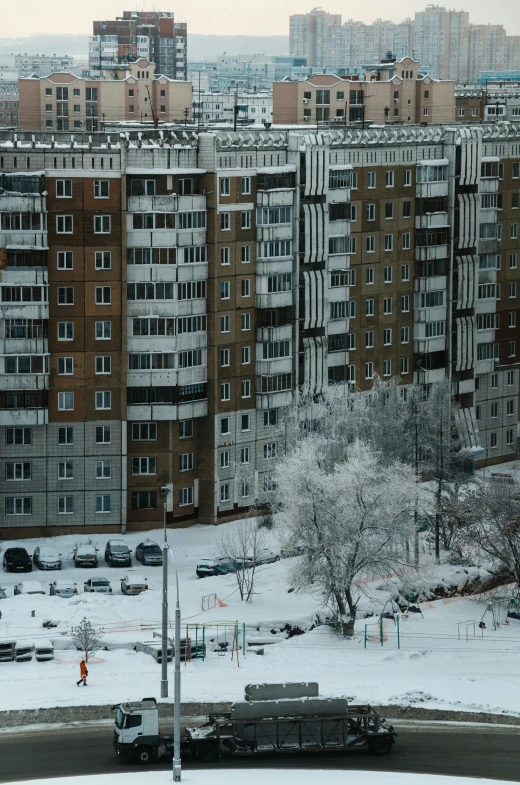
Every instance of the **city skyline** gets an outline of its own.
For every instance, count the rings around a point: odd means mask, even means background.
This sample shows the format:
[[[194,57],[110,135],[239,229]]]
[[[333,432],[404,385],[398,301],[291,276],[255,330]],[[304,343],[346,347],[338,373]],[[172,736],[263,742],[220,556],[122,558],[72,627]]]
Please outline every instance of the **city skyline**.
[[[256,35],[273,35],[288,34],[290,14],[308,13],[311,4],[302,0],[290,0],[282,5],[272,0],[253,0],[240,13],[232,0],[222,0],[218,17],[214,18],[208,13],[209,7],[207,0],[193,0],[189,3],[169,3],[165,10],[174,11],[177,20],[188,24],[191,32],[210,35],[247,35],[252,29]],[[6,8],[3,13],[2,37],[6,38],[49,33],[57,34],[90,34],[93,19],[121,14],[121,0],[94,0],[87,6],[80,7],[72,6],[64,0],[52,0],[46,6],[45,18],[41,18],[41,6],[34,0],[27,0],[23,18],[13,6]],[[492,5],[484,0],[466,0],[456,4],[454,10],[464,10],[469,12],[471,24],[501,24],[507,27],[509,35],[520,35],[520,6],[512,7],[510,0],[497,0]],[[381,0],[374,0],[369,7],[361,7],[352,11],[348,5],[337,1],[327,6],[328,12],[342,14],[344,20],[352,17],[357,21],[371,23],[379,18],[399,22],[426,8],[425,0],[415,0],[411,3],[402,3],[393,7],[390,12],[387,4]],[[154,10],[158,5],[148,0],[140,4],[140,10]],[[444,6],[452,8],[452,4],[448,3]]]

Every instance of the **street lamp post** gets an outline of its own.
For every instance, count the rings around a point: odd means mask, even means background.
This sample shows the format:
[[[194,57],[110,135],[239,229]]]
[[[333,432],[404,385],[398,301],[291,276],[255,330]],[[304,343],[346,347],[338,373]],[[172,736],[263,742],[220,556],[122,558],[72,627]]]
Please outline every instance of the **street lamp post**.
[[[162,649],[161,664],[162,668],[161,675],[161,698],[168,698],[168,679],[167,672],[168,638],[167,634],[168,620],[168,550],[166,520],[167,514],[167,498],[164,499],[164,522],[163,545],[163,581],[162,590],[163,594],[162,607]]]
[[[174,564],[176,584],[175,636],[175,665],[174,688],[174,744],[173,767],[173,778],[174,782],[181,782],[181,759],[180,746],[181,726],[180,722],[181,718],[181,684],[180,651],[181,646],[180,637],[180,626],[181,618],[180,614],[179,587],[177,569],[174,559]],[[186,640],[186,646],[188,646],[188,640]]]

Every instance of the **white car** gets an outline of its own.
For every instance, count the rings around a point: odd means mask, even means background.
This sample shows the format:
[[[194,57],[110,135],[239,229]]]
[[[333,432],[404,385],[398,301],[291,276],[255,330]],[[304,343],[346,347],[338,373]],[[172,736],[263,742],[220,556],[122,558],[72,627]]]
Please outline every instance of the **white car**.
[[[38,567],[41,570],[60,570],[62,566],[60,555],[53,546],[47,545],[35,547],[33,558],[34,565]]]
[[[91,578],[87,580],[84,584],[84,592],[91,593],[112,593],[112,588],[109,580],[105,578],[99,577],[101,578]]]
[[[124,595],[137,595],[148,589],[148,585],[146,579],[142,575],[136,574],[134,575],[126,575],[121,581],[121,590]]]
[[[257,565],[261,565],[276,562],[280,560],[280,555],[273,552],[267,548],[259,549],[259,550],[255,560]],[[247,561],[253,563],[253,558],[249,557]]]
[[[64,598],[69,598],[73,596],[78,594],[77,588],[77,584],[71,581],[63,580],[57,580],[50,584],[50,595],[59,597]]]
[[[19,583],[14,586],[14,595],[31,594],[45,594],[42,584],[38,581],[26,581]]]

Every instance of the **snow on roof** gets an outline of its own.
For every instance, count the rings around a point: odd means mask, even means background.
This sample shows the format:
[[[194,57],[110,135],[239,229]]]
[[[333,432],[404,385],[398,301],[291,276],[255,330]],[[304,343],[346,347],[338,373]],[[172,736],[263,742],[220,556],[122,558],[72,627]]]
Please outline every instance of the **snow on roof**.
[[[287,164],[285,165],[269,167],[264,167],[258,168],[257,173],[260,174],[266,174],[287,173],[296,172],[296,166],[293,164]]]

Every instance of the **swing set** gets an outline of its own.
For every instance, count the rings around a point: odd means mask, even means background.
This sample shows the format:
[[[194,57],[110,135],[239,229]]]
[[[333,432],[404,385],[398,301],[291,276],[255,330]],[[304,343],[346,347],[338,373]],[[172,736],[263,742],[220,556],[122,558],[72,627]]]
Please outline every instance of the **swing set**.
[[[520,620],[520,607],[517,599],[509,597],[500,597],[493,600],[488,603],[480,621],[478,626],[482,631],[487,628],[487,620],[492,626],[493,630],[497,630],[503,625],[508,626],[511,619]]]
[[[244,658],[246,654],[246,624],[235,621],[214,621],[201,624],[186,624],[186,639],[190,638],[195,644],[190,647],[191,655],[186,659],[201,659],[205,662],[208,647],[222,657],[231,652],[231,660],[236,660],[238,668],[240,666],[239,659],[239,652],[241,648]]]

